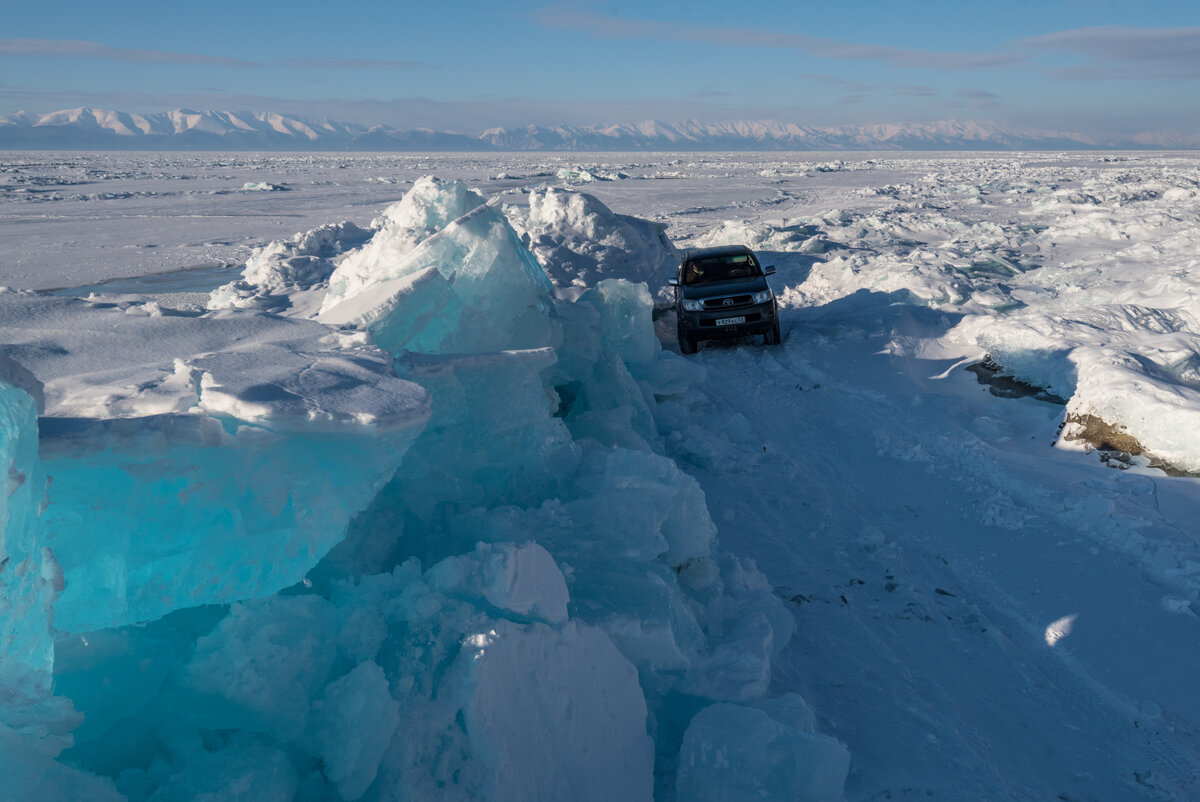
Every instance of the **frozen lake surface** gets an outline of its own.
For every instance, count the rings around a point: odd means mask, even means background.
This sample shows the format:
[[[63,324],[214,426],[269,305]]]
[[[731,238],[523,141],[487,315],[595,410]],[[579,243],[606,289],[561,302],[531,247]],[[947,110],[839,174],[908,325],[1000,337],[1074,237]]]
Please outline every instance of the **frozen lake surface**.
[[[86,716],[58,761],[130,799],[201,791],[204,763],[243,754],[265,797],[399,799],[421,769],[438,779],[460,742],[445,734],[445,752],[404,739],[405,716],[453,729],[454,715],[423,694],[418,657],[389,658],[341,642],[327,666],[313,643],[278,659],[315,711],[292,721],[283,697],[253,706],[254,689],[220,666],[256,649],[256,619],[297,645],[310,621],[441,657],[519,630],[547,673],[546,689],[526,682],[518,650],[498,648],[471,683],[516,700],[511,711],[476,698],[464,705],[476,755],[460,792],[504,799],[549,792],[534,769],[553,759],[567,778],[596,778],[552,742],[509,754],[497,733],[538,700],[590,697],[621,751],[603,773],[644,772],[609,793],[687,799],[727,777],[703,762],[705,743],[732,748],[771,729],[735,727],[740,711],[767,710],[801,773],[837,763],[834,739],[849,751],[845,799],[1192,799],[1200,788],[1200,240],[1200,157],[1195,154],[86,154],[2,154],[0,162],[0,316],[0,347],[46,384],[47,418],[113,420],[183,412],[175,393],[217,418],[298,427],[278,388],[328,413],[322,425],[358,436],[351,401],[287,382],[317,365],[381,391],[418,385],[434,396],[431,432],[472,431],[475,441],[422,440],[418,395],[370,420],[404,458],[396,478],[437,496],[434,469],[477,483],[436,526],[415,500],[366,502],[320,523],[349,528],[348,542],[313,570],[297,568],[313,595],[259,579],[181,614],[171,602],[55,634],[55,689]],[[620,214],[659,225],[676,248],[745,243],[775,267],[784,343],[714,342],[678,359],[665,263],[613,221]],[[515,283],[483,284],[508,310],[490,349],[437,322],[469,299],[445,294],[457,273],[422,271],[406,250],[435,231],[454,229],[423,246],[466,276],[511,223]],[[423,175],[461,181],[494,208],[458,229],[394,206]],[[218,303],[206,295],[269,257],[342,271],[264,295],[245,285]],[[322,324],[357,325],[399,358],[399,380],[328,343]],[[336,704],[388,710],[362,727],[378,737],[355,758],[336,751]],[[81,335],[114,329],[131,342],[153,330],[153,381]],[[645,280],[658,305],[650,338],[648,298],[610,287],[599,301],[563,277],[582,271]],[[342,458],[367,487],[388,472],[367,437],[347,456],[316,436],[315,464]],[[156,691],[104,690],[97,677],[139,659],[153,663]],[[220,696],[223,707],[185,732],[161,725],[162,712]],[[612,508],[639,522],[662,511],[662,552],[629,540]],[[559,212],[546,188],[594,196],[605,212]],[[529,725],[583,739],[548,701]],[[71,451],[45,428],[41,460],[66,473]],[[549,278],[527,275],[534,253],[555,282],[562,309],[542,321]],[[965,369],[986,360],[990,374],[1040,394],[1005,393]],[[310,252],[302,234],[348,220],[372,240],[343,227]],[[730,561],[753,561],[766,581],[740,588]],[[607,348],[627,365],[615,374],[580,362]],[[682,587],[657,595],[630,578],[650,571]],[[615,387],[643,399],[582,411]],[[271,373],[274,390],[243,386],[249,365]],[[289,457],[254,441],[259,464],[287,466]],[[520,565],[531,586],[486,584]],[[634,505],[617,491],[641,483],[659,488]],[[537,440],[542,468],[510,464]],[[382,529],[409,532],[384,549],[369,544]],[[26,291],[53,291],[63,305],[44,309]],[[213,383],[230,388],[222,407],[204,396]],[[286,367],[267,368],[267,350],[286,350]],[[406,634],[386,596],[404,597]],[[608,565],[607,542],[636,566]],[[720,578],[689,575],[710,559]],[[282,469],[272,494],[299,480]],[[518,769],[487,775],[502,756]],[[785,764],[747,763],[746,776]],[[648,264],[611,257],[621,246]],[[488,600],[468,606],[473,581]],[[81,621],[101,615],[78,600]]]

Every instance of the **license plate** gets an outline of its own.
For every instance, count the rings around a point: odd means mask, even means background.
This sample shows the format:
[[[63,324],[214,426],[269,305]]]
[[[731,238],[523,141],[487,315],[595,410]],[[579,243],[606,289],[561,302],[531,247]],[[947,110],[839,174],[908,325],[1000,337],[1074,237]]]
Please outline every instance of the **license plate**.
[[[738,317],[734,317],[721,319],[717,319],[714,323],[718,326],[725,326],[741,324],[745,322],[745,316],[740,316]]]

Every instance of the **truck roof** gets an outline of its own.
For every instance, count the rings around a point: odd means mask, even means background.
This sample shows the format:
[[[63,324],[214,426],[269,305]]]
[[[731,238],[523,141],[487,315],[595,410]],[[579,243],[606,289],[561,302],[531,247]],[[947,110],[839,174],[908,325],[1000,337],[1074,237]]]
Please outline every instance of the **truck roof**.
[[[728,245],[715,247],[691,249],[684,251],[681,262],[685,263],[694,259],[721,256],[749,254],[753,253],[749,247],[742,245]]]

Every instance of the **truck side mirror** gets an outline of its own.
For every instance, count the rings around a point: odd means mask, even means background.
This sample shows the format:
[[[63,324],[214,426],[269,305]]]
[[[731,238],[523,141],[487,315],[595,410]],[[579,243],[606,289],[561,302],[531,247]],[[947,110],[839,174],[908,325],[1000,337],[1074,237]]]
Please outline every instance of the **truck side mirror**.
[[[668,286],[679,286],[679,281],[677,277],[673,277],[668,280]]]
[[[776,272],[776,268],[772,265],[768,265],[763,269],[764,275],[772,275]]]

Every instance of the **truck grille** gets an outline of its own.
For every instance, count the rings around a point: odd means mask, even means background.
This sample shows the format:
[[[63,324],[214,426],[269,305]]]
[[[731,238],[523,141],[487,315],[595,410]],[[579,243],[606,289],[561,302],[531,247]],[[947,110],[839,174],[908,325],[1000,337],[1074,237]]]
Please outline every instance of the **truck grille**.
[[[719,297],[706,299],[703,304],[705,310],[711,310],[718,311],[724,309],[735,309],[742,306],[750,305],[753,297],[749,294]]]

